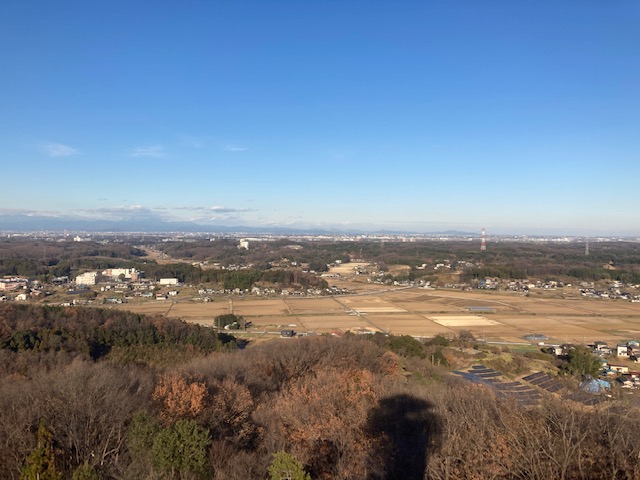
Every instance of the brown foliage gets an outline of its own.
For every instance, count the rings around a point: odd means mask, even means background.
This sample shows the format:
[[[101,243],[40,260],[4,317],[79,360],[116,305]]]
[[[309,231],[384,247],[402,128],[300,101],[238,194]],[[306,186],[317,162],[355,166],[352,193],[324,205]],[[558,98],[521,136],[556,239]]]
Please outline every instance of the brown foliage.
[[[379,358],[379,369],[382,374],[387,375],[393,375],[401,373],[402,368],[400,362],[398,355],[393,352],[389,351],[385,351],[383,355]]]
[[[371,445],[375,440],[366,435],[367,414],[379,397],[378,380],[370,371],[356,368],[343,369],[328,368],[316,369],[315,375],[295,381],[287,388],[275,396],[272,402],[259,406],[255,417],[263,422],[268,435],[283,440],[290,452],[308,465],[313,478],[361,478],[365,475],[367,454]]]
[[[254,401],[247,387],[239,384],[234,379],[226,378],[221,381],[215,381],[210,388],[212,392],[209,408],[209,425],[217,435],[227,438],[238,445],[245,446],[249,444],[257,432],[251,417],[254,409]]]
[[[15,478],[21,464],[36,443],[35,430],[42,419],[52,432],[63,472],[70,477],[70,472],[79,465],[86,463],[92,467],[118,472],[123,469],[127,423],[136,410],[147,408],[151,384],[146,372],[113,367],[106,364],[93,364],[77,360],[71,365],[13,386],[7,386],[0,391],[0,443],[4,448],[0,449],[0,478]]]
[[[637,411],[627,408],[614,409],[602,405],[596,410],[550,399],[535,409],[526,409],[516,403],[495,398],[491,390],[464,382],[417,358],[401,361],[411,375],[402,375],[398,357],[361,338],[312,338],[270,343],[229,354],[217,354],[195,360],[189,366],[156,377],[155,368],[137,366],[127,367],[86,361],[54,356],[0,355],[0,359],[18,359],[18,370],[30,373],[11,383],[7,377],[0,386],[0,478],[15,479],[35,443],[37,426],[42,418],[53,433],[55,452],[66,477],[85,461],[107,478],[154,478],[152,462],[137,462],[138,470],[129,469],[137,460],[124,441],[131,418],[139,410],[155,414],[168,425],[182,418],[192,418],[210,432],[212,441],[208,459],[213,479],[263,478],[272,453],[285,449],[302,461],[315,479],[422,479],[425,474],[431,479],[561,479],[640,478],[640,445],[636,439],[640,428]],[[49,367],[36,374],[27,358],[33,358]]]
[[[444,441],[439,451],[430,458],[427,468],[429,478],[438,479],[462,478],[477,479],[491,478],[500,479],[556,479],[567,480],[612,478],[640,479],[640,466],[636,460],[640,454],[640,448],[632,433],[640,427],[636,411],[625,409],[617,411],[605,404],[597,409],[588,408],[550,396],[537,408],[524,408],[514,401],[496,399],[486,388],[456,381],[447,383],[429,394],[444,422]]]
[[[160,405],[160,418],[167,423],[173,423],[182,418],[195,418],[204,410],[207,398],[207,389],[205,384],[200,382],[190,382],[182,375],[175,373],[163,375],[154,390],[152,396],[153,400]]]

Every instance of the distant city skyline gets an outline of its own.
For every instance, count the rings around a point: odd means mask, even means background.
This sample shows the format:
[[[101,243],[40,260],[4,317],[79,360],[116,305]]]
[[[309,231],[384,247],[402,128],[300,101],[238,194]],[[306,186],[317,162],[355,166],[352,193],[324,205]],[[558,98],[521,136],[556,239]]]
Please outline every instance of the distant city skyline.
[[[594,1],[538,2],[534,3],[463,0],[459,2],[303,2],[287,1],[189,2],[42,2],[9,0],[0,5],[0,47],[5,68],[0,80],[0,230],[29,219],[151,225],[185,224],[355,231],[391,230],[424,233],[452,230],[493,234],[640,235],[639,189],[636,184],[640,174],[640,58],[639,3],[629,0],[612,5]]]
[[[190,234],[199,233],[242,235],[262,234],[289,235],[373,235],[471,237],[481,240],[482,231],[463,226],[458,227],[447,224],[440,225],[433,223],[428,227],[417,225],[395,227],[391,225],[346,224],[340,225],[305,224],[301,223],[285,225],[276,223],[259,225],[239,224],[219,222],[199,222],[147,215],[146,210],[139,215],[126,218],[99,218],[95,217],[52,214],[41,216],[34,213],[0,213],[0,233],[34,233],[39,232],[64,233],[139,233],[160,234],[169,232]],[[570,231],[564,228],[554,231],[550,229],[532,233],[526,230],[520,231],[512,228],[505,230],[497,229],[486,235],[488,239],[509,238],[586,239],[609,239],[624,238],[636,241],[640,240],[640,235],[629,232],[594,233],[576,230]]]

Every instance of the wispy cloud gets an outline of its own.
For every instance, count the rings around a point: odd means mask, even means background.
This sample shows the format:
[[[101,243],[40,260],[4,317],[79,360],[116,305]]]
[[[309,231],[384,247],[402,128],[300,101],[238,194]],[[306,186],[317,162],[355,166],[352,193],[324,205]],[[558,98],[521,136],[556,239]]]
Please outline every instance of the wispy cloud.
[[[57,143],[48,143],[41,146],[41,150],[46,154],[52,157],[67,157],[79,154],[78,150],[72,147],[63,144]]]
[[[231,213],[246,212],[251,211],[251,209],[245,208],[234,208],[222,206],[213,206],[208,208],[209,211],[220,213]]]
[[[108,220],[128,220],[156,218],[163,218],[165,217],[153,209],[139,205],[129,205],[127,206],[119,206],[76,210],[76,212],[89,217],[92,218]]]
[[[173,214],[173,218],[179,218],[188,220],[193,222],[207,224],[213,224],[221,222],[234,222],[247,220],[243,214],[251,212],[255,212],[255,210],[250,208],[240,208],[217,205],[212,206],[192,206],[162,207],[155,207],[155,210],[160,210],[166,207],[167,215]]]
[[[138,147],[133,149],[129,152],[129,156],[134,157],[162,158],[167,155],[163,145],[152,145],[150,146]]]
[[[168,206],[164,205],[148,206],[133,204],[120,204],[122,205],[75,209],[64,211],[52,211],[10,208],[0,208],[0,216],[4,217],[17,215],[33,217],[56,217],[84,221],[133,222],[137,222],[141,225],[154,222],[158,225],[169,224],[177,222],[191,222],[203,225],[222,225],[251,223],[251,213],[256,211],[249,208],[236,208],[225,206]]]
[[[173,210],[177,210],[199,212],[229,213],[248,212],[254,210],[247,208],[237,208],[222,206],[181,206],[179,207],[174,207]],[[160,208],[167,208],[165,207],[157,207]]]
[[[248,148],[243,146],[235,145],[229,144],[231,145],[225,145],[224,150],[228,152],[243,152],[248,150]]]
[[[27,209],[4,208],[0,208],[0,215],[15,215],[38,216],[44,216],[55,217],[60,216],[62,212],[58,211],[35,210]]]

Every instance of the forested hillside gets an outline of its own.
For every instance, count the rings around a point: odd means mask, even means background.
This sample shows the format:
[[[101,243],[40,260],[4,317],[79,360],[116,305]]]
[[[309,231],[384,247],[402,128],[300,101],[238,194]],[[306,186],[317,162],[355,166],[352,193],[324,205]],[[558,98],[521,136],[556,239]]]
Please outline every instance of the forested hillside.
[[[0,240],[0,275],[19,275],[33,278],[37,276],[43,277],[69,275],[81,268],[90,269],[97,269],[112,268],[123,262],[134,263],[144,256],[144,252],[128,244],[122,243],[115,243],[103,244],[95,242],[55,242],[44,240],[18,239],[4,239]]]
[[[455,263],[459,261],[476,263],[475,267],[465,271],[464,279],[491,276],[505,278],[571,278],[585,280],[611,279],[626,282],[640,282],[640,245],[633,242],[599,242],[591,244],[590,255],[585,256],[585,244],[580,242],[565,243],[519,242],[490,242],[486,252],[479,251],[479,243],[466,241],[426,241],[408,242],[388,241],[383,243],[371,241],[351,242],[298,242],[299,249],[293,250],[289,248],[293,242],[283,240],[276,242],[255,242],[250,250],[238,250],[230,240],[212,242],[206,241],[189,243],[173,242],[160,244],[156,247],[176,258],[185,258],[230,263],[251,263],[257,265],[266,265],[283,257],[299,263],[309,262],[312,269],[321,270],[325,264],[336,260],[363,259],[383,265],[409,265],[414,275],[423,275],[427,272],[415,269],[425,263],[430,266],[445,261]]]
[[[74,276],[83,271],[111,268],[134,268],[144,271],[148,279],[175,277],[184,282],[195,284],[213,282],[243,289],[253,281],[302,283],[314,286],[322,282],[313,275],[304,274],[300,266],[304,265],[306,270],[327,271],[327,264],[337,261],[348,262],[355,258],[375,263],[385,270],[392,265],[405,265],[411,267],[405,276],[411,279],[427,276],[435,278],[433,266],[446,261],[461,273],[461,280],[465,281],[492,276],[508,279],[531,278],[586,281],[615,280],[627,283],[640,283],[640,244],[632,242],[593,242],[587,257],[584,243],[490,242],[486,252],[481,252],[477,243],[466,241],[376,242],[372,241],[300,242],[281,240],[270,242],[253,242],[249,250],[237,249],[237,241],[226,239],[213,241],[205,240],[189,242],[161,242],[134,238],[182,262],[158,264],[138,248],[126,243],[65,242],[25,239],[0,239],[0,275],[18,275],[47,281],[57,276]],[[232,273],[204,269],[191,263],[206,262],[210,265],[228,266],[233,264],[251,267],[239,282]]]
[[[0,307],[2,373],[0,388],[0,478],[151,479],[243,479],[280,478],[281,469],[304,471],[314,479],[452,479],[519,478],[523,479],[640,478],[637,410],[610,408],[606,405],[591,409],[560,401],[549,395],[539,408],[527,409],[512,401],[498,399],[488,390],[455,377],[423,358],[425,351],[408,340],[322,337],[274,340],[242,349],[228,348],[236,342],[213,331],[176,321],[94,309],[22,307]]]

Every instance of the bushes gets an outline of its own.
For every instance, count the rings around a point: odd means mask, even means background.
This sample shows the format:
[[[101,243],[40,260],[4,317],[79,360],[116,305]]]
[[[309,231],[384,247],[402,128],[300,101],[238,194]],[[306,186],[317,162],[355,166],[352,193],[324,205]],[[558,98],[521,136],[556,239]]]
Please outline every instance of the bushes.
[[[489,366],[503,373],[508,374],[520,375],[530,370],[529,361],[524,356],[517,354],[503,354],[503,356],[484,362]]]
[[[236,328],[240,328],[244,324],[244,320],[242,316],[238,316],[234,314],[223,314],[215,317],[214,322],[215,326],[219,329],[224,329],[227,325],[236,326]]]
[[[52,465],[62,478],[90,479],[101,478],[232,479],[265,478],[275,453],[285,451],[296,458],[275,465],[316,479],[385,478],[423,479],[426,470],[428,478],[503,478],[638,478],[637,412],[606,409],[592,411],[550,398],[537,409],[525,410],[519,404],[495,398],[491,390],[459,380],[431,364],[445,341],[437,338],[425,346],[413,339],[380,335],[371,340],[359,336],[304,338],[265,343],[240,351],[198,357],[186,364],[166,369],[137,364],[126,367],[106,360],[92,361],[89,357],[50,359],[56,352],[34,353],[32,358],[48,357],[49,369],[27,376],[4,377],[0,393],[0,478],[17,479],[24,467],[41,473]],[[2,361],[18,359],[26,366],[25,349],[15,353],[4,351]],[[181,334],[158,322],[158,331],[179,339]],[[50,435],[47,447],[37,429],[42,420]],[[46,312],[50,322],[62,312],[82,318],[82,311]],[[386,349],[392,346],[407,357]]]
[[[587,347],[577,346],[570,349],[566,357],[567,362],[562,367],[566,372],[572,375],[579,376],[587,374],[594,376],[601,370],[602,366],[600,359],[595,356]]]
[[[419,341],[412,337],[407,335],[401,336],[390,336],[387,345],[390,350],[394,352],[406,357],[412,357],[425,358],[425,352],[423,344]]]

